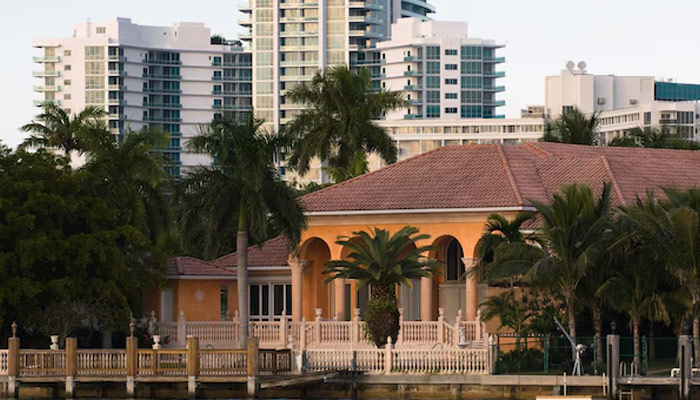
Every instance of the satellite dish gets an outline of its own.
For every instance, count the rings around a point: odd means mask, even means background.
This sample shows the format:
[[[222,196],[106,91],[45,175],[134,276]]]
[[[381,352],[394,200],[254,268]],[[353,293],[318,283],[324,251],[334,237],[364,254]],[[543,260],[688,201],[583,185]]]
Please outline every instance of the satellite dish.
[[[578,69],[583,71],[584,70],[586,69],[587,65],[585,62],[586,61],[580,61],[578,64]]]
[[[566,64],[567,71],[568,70],[572,72],[575,66],[575,65],[573,61],[568,61]]]

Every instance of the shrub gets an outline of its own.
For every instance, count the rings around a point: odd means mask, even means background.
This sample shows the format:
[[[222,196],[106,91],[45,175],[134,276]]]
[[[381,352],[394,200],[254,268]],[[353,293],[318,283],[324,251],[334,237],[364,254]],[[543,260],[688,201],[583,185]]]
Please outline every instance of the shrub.
[[[365,318],[366,322],[366,333],[369,339],[378,347],[384,347],[387,343],[387,338],[391,336],[392,343],[396,343],[400,327],[399,322],[399,313],[395,299],[380,298],[382,299],[372,300],[368,303],[368,307]]]

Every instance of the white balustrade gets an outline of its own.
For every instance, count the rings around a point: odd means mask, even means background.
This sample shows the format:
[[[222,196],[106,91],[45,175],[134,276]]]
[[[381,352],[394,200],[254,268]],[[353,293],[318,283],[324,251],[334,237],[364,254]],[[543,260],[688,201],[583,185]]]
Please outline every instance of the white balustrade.
[[[235,321],[211,321],[201,322],[185,322],[185,336],[193,336],[199,338],[200,342],[205,343],[239,343],[239,323]]]
[[[8,373],[8,350],[0,350],[0,376],[9,374]]]
[[[178,338],[178,326],[177,322],[160,322],[156,324],[158,325],[157,331],[161,338],[162,344],[168,341],[173,343],[177,342]]]
[[[391,352],[392,356],[392,360],[391,364],[394,372],[398,373],[417,374],[489,374],[488,349],[445,349],[439,350],[417,349],[396,349]]]
[[[249,325],[249,335],[259,338],[259,344],[263,345],[267,344],[272,345],[278,345],[285,346],[281,339],[281,326],[279,321],[251,321]]]
[[[200,350],[199,354],[200,370],[200,375],[205,376],[215,376],[219,375],[223,376],[242,375],[246,375],[246,366],[247,355],[246,350]]]
[[[126,375],[126,354],[124,350],[77,350],[77,372],[78,376],[115,376]]]

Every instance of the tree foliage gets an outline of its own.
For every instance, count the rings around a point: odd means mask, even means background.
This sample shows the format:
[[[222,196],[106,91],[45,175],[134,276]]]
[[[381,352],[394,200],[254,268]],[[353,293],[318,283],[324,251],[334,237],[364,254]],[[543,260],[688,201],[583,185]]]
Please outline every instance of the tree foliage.
[[[542,141],[547,142],[552,142],[569,144],[596,145],[599,143],[599,127],[600,121],[598,112],[587,117],[579,108],[574,108],[563,113],[555,120],[551,124],[550,128],[546,129]]]

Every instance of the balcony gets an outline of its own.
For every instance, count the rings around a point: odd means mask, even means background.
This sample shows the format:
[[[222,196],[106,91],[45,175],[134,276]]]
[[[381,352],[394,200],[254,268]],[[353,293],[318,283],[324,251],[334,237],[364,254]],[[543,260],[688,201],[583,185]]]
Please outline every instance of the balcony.
[[[386,74],[380,73],[378,74],[374,74],[372,75],[372,79],[381,79],[386,78]]]
[[[109,55],[108,58],[109,61],[126,62],[127,62],[127,58],[123,56],[119,55]]]
[[[126,86],[120,85],[108,85],[108,90],[113,91],[124,91],[127,89]]]
[[[121,120],[125,119],[125,115],[123,114],[111,113],[108,115],[108,119],[113,120]]]
[[[405,85],[404,88],[404,90],[409,91],[422,91],[423,89],[424,88],[420,85]]]
[[[143,74],[142,77],[145,78],[149,79],[168,80],[181,80],[183,76],[179,75],[171,75],[151,74]]]
[[[381,59],[372,59],[366,60],[357,60],[352,63],[355,65],[372,65],[385,64],[387,60]]]
[[[281,17],[280,20],[281,23],[285,23],[304,22],[317,22],[319,17],[315,16],[301,17],[296,16],[294,17]]]
[[[405,114],[404,117],[404,119],[408,120],[421,119],[423,118],[422,115],[416,114]]]
[[[179,89],[163,88],[145,88],[142,90],[146,93],[161,93],[176,94],[180,94],[183,92]]]
[[[252,76],[212,76],[212,81],[220,81],[235,82],[239,81],[240,82],[248,82],[252,81]]]
[[[39,57],[33,57],[33,61],[39,63],[53,63],[60,62],[61,58],[57,56],[43,56]]]
[[[485,58],[482,60],[486,63],[504,63],[505,61],[505,57],[488,57],[490,58]]]
[[[484,77],[498,78],[505,77],[505,72],[503,71],[484,71],[483,74]]]
[[[143,102],[142,105],[143,107],[152,108],[162,108],[177,109],[181,109],[182,105],[178,103],[159,103]]]
[[[505,86],[486,86],[488,87],[484,87],[484,91],[489,92],[501,92],[505,91]]]
[[[33,103],[34,106],[40,107],[47,103],[54,103],[58,105],[62,105],[62,100],[34,100]]]
[[[235,67],[241,68],[248,67],[252,67],[252,63],[238,63],[230,62],[212,61],[212,66],[215,67],[232,67],[237,68]]]
[[[181,118],[180,117],[160,116],[146,116],[145,118],[144,116],[144,121],[159,122],[181,122]]]
[[[380,20],[372,17],[361,15],[352,15],[348,17],[349,21],[349,22],[373,24],[381,24],[384,22]]]
[[[280,3],[279,7],[282,9],[295,8],[313,8],[318,7],[318,2],[316,1],[311,2],[311,1],[307,2],[301,1],[294,1],[296,2],[286,1],[288,2],[284,2]]]
[[[145,64],[156,65],[180,65],[183,63],[179,60],[170,60],[148,59],[144,59],[141,61]]]
[[[280,61],[280,66],[286,67],[293,66],[318,66],[320,61],[316,60],[302,60],[290,61],[292,60],[286,61],[287,60],[283,61]]]
[[[349,4],[349,8],[353,9],[357,9],[357,8],[361,9],[378,10],[382,10],[383,6],[380,4],[378,4],[373,1],[350,1]]]
[[[239,33],[238,38],[239,36],[239,39],[244,41],[248,41],[252,40],[252,33]]]
[[[111,98],[106,102],[110,105],[126,105],[127,103],[124,99],[112,98]]]
[[[306,45],[302,46],[292,45],[285,45],[280,47],[280,51],[287,51],[308,50],[318,50],[318,45]]]
[[[403,75],[404,76],[408,77],[417,76],[421,76],[423,75],[423,71],[421,70],[414,70],[410,71],[405,71]]]
[[[484,103],[485,106],[493,106],[497,107],[501,106],[505,106],[506,103],[505,100],[485,100]]]
[[[316,36],[318,35],[318,31],[284,31],[279,33],[280,37],[299,37],[312,36]]]
[[[415,106],[419,106],[423,105],[423,99],[419,99],[421,98],[417,99],[408,99],[407,101],[410,105]]]
[[[219,110],[240,111],[248,111],[252,109],[252,105],[242,105],[220,104],[213,104],[212,107],[213,110]]]
[[[250,19],[246,18],[242,18],[237,20],[239,26],[248,27],[252,26],[252,22]]]
[[[385,36],[381,33],[372,31],[364,30],[350,30],[349,32],[349,36],[354,37],[361,37],[378,38],[382,38]]]
[[[33,71],[33,76],[36,77],[59,77],[60,75],[60,71]]]
[[[246,3],[248,4],[240,4],[238,5],[238,9],[240,12],[247,13],[252,13],[252,7],[251,3]]]
[[[60,86],[56,85],[37,85],[33,86],[33,91],[44,92],[60,91]]]
[[[122,77],[127,76],[127,72],[123,70],[107,70],[107,75],[112,76],[120,76]]]
[[[423,61],[423,57],[422,56],[418,56],[414,55],[412,56],[408,56],[404,57],[404,62],[421,62]]]

